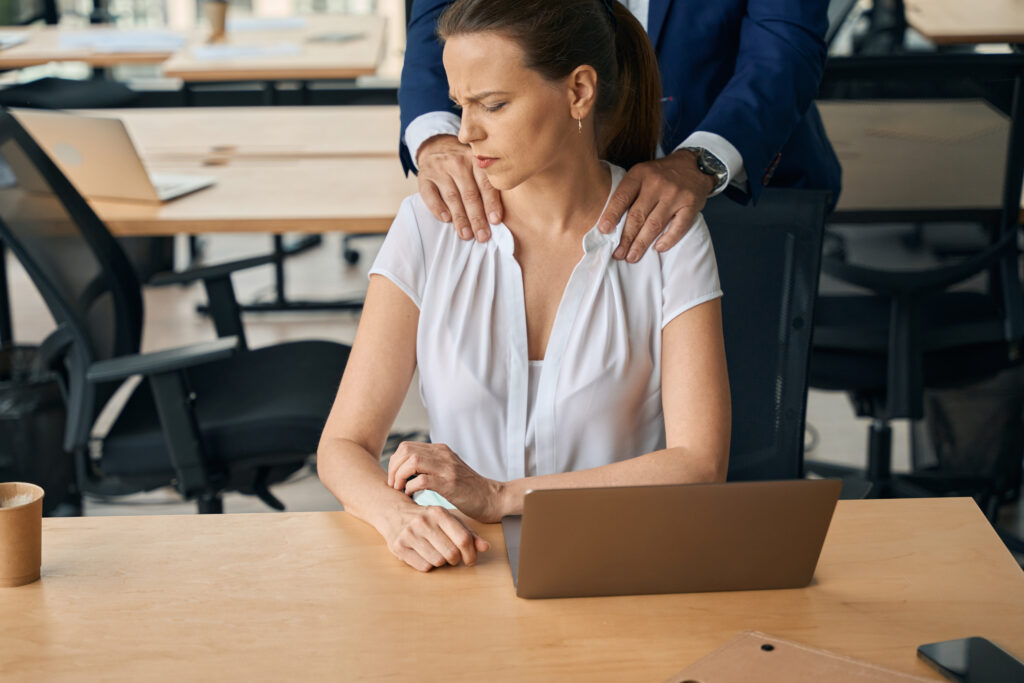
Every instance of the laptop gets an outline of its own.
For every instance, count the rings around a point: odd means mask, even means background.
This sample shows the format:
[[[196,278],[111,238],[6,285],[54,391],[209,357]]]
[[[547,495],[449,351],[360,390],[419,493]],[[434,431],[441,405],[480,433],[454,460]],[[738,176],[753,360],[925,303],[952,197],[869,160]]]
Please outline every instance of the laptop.
[[[147,172],[121,119],[22,109],[10,109],[16,118],[58,166],[80,193],[87,198],[124,200],[143,202],[164,202],[211,186],[216,181],[212,177],[188,174]]]
[[[547,598],[799,588],[810,584],[842,485],[840,480],[823,479],[603,488],[537,490],[526,493],[522,517],[506,517],[502,522],[516,595],[525,598]]]

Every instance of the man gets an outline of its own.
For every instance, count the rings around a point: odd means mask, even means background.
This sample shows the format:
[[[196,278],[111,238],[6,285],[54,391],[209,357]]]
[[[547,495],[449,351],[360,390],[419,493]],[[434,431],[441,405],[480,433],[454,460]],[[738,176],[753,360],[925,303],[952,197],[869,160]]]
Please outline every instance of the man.
[[[826,53],[823,37],[828,25],[826,0],[628,0],[623,3],[645,27],[658,56],[663,92],[663,132],[661,148],[668,156],[634,166],[620,184],[599,221],[599,229],[610,233],[624,213],[629,212],[615,257],[635,262],[660,235],[654,247],[661,252],[671,247],[684,235],[709,197],[724,191],[739,201],[755,201],[764,185],[831,189],[838,198],[841,171],[813,102],[823,70]],[[456,140],[460,123],[448,96],[448,86],[441,59],[442,49],[434,34],[437,17],[451,3],[446,0],[415,0],[409,21],[405,60],[399,94],[402,123],[401,159],[406,172],[418,171],[420,193],[438,220],[451,221],[463,239],[489,240],[489,226],[502,220],[501,198],[474,164],[470,149]],[[609,7],[614,0],[593,0]]]

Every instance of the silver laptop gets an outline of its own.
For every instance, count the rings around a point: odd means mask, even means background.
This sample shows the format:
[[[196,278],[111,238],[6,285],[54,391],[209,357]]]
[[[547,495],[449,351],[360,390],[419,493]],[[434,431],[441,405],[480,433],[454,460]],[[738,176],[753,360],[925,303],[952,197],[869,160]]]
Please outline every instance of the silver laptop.
[[[506,517],[502,522],[514,585],[519,598],[543,598],[798,588],[810,584],[842,485],[838,479],[545,490],[530,491],[525,495],[523,517]]]
[[[210,186],[216,181],[212,177],[188,174],[147,172],[122,121],[118,119],[22,109],[10,110],[22,125],[58,166],[80,193],[87,198],[108,199],[148,202],[161,202],[176,198]]]

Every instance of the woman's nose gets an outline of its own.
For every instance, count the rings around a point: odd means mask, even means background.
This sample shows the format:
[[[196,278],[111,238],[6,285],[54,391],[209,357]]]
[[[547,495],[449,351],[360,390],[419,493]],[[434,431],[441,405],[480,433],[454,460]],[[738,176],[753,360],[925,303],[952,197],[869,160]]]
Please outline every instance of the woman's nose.
[[[479,126],[474,120],[472,114],[468,113],[464,110],[461,117],[461,121],[458,139],[462,144],[468,144],[479,140],[482,136],[481,130]]]

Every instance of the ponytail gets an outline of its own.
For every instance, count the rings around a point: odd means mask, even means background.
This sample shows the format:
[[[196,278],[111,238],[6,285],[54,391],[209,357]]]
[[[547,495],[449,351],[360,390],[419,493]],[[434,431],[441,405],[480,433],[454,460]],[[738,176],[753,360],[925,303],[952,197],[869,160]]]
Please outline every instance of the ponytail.
[[[628,169],[634,164],[654,159],[661,135],[661,82],[656,56],[648,36],[642,26],[622,3],[612,0],[615,23],[615,47],[618,77],[612,113],[607,116],[599,134],[599,149],[602,157]]]
[[[598,94],[595,108],[598,152],[602,157],[627,169],[637,163],[653,159],[660,139],[661,115],[660,109],[661,85],[656,56],[646,32],[625,6],[616,0],[457,0],[442,13],[438,23],[438,35],[442,41],[454,35],[491,31],[501,32],[516,41],[524,51],[525,65],[553,82],[563,79],[579,66],[586,64],[594,68],[598,77]]]

